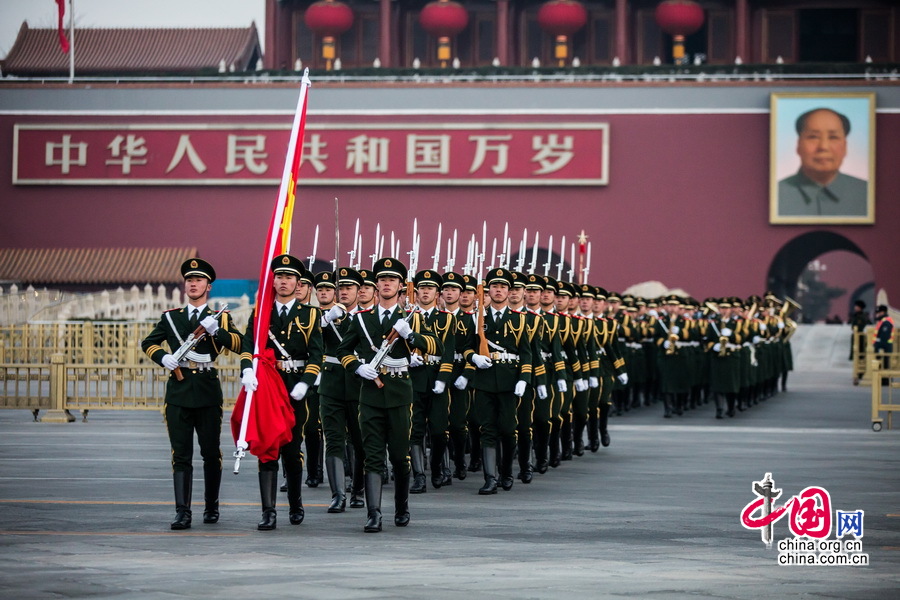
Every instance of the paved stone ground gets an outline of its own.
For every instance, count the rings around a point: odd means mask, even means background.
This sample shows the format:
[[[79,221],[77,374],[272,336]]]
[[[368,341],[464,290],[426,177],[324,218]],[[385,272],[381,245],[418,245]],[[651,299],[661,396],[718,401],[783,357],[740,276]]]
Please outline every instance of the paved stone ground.
[[[198,512],[193,529],[179,533],[167,529],[173,513],[166,433],[158,413],[92,412],[88,423],[35,424],[25,410],[0,412],[0,582],[6,598],[451,598],[462,597],[497,598],[696,597],[754,599],[760,597],[889,598],[900,588],[900,431],[871,431],[868,388],[850,386],[848,371],[793,373],[787,392],[731,419],[716,421],[710,404],[676,419],[662,420],[660,405],[633,411],[611,421],[612,447],[570,461],[525,485],[485,498],[476,494],[481,474],[411,499],[412,524],[404,529],[394,527],[388,516],[381,534],[363,534],[364,510],[327,515],[328,485],[303,490],[307,516],[301,527],[289,526],[284,509],[275,532],[257,532],[258,494],[254,461],[246,461],[240,475],[224,475],[222,518],[218,525],[202,525]],[[742,528],[739,511],[754,498],[750,485],[769,471],[786,498],[814,484],[829,490],[834,509],[865,511],[863,547],[871,562],[867,567],[777,566],[777,550],[766,550],[758,532]],[[775,540],[790,536],[786,518],[775,524]],[[222,440],[226,456],[232,444],[226,427]],[[385,501],[389,507],[393,486],[385,487]],[[195,506],[202,486],[195,481]]]

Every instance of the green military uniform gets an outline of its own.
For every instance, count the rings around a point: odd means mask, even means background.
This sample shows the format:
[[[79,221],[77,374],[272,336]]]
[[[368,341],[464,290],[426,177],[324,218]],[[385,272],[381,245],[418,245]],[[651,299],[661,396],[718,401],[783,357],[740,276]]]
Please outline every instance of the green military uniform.
[[[448,428],[450,442],[454,463],[454,477],[461,480],[467,476],[467,467],[465,459],[466,443],[468,432],[466,424],[471,402],[471,390],[467,388],[467,378],[465,374],[466,363],[462,353],[467,349],[475,350],[476,340],[474,314],[457,309],[453,314],[456,324],[452,372],[449,381],[455,384],[449,387],[450,399],[450,407]],[[451,286],[463,289],[467,277],[454,272],[448,272],[442,275],[443,283],[442,289]]]
[[[331,513],[343,512],[346,505],[344,482],[345,475],[344,456],[348,439],[353,448],[356,461],[351,489],[351,509],[364,507],[363,494],[363,476],[360,464],[365,456],[359,424],[359,378],[345,370],[337,357],[337,350],[345,335],[358,308],[347,312],[336,304],[338,315],[332,315],[331,309],[322,316],[322,327],[325,353],[318,391],[320,413],[325,442],[325,464],[333,500],[327,511]],[[338,285],[362,285],[362,276],[357,270],[341,266],[335,274]]]
[[[423,328],[437,336],[443,348],[441,355],[429,355],[416,352],[418,366],[410,366],[410,375],[414,391],[410,440],[410,455],[412,463],[413,481],[409,493],[422,493],[426,491],[424,468],[424,453],[425,435],[427,429],[431,442],[430,466],[432,484],[436,489],[452,483],[452,478],[444,476],[443,467],[444,454],[447,448],[450,406],[450,394],[447,388],[453,374],[457,327],[455,317],[449,313],[433,307],[423,311],[423,319],[418,319],[413,330],[421,334]],[[415,274],[414,281],[416,289],[427,287],[440,288],[443,283],[442,275],[432,270],[423,270]]]
[[[561,398],[562,391],[567,389],[566,374],[566,366],[563,355],[559,332],[562,318],[551,309],[550,311],[541,309],[539,313],[543,323],[538,332],[539,340],[535,350],[540,353],[547,377],[547,397],[536,397],[533,418],[533,442],[535,454],[535,469],[540,473],[545,473],[549,466],[549,459],[551,424],[559,415],[553,413],[554,398]],[[556,295],[556,283],[545,277],[530,274],[525,288],[542,287],[544,292],[549,291]],[[561,407],[561,399],[556,404]],[[556,448],[560,447],[557,439]],[[550,385],[552,379],[554,385]]]
[[[204,522],[210,523],[218,521],[218,498],[222,466],[220,443],[223,397],[217,370],[213,365],[217,356],[226,351],[239,352],[242,339],[227,312],[223,313],[212,336],[207,330],[202,333],[203,338],[193,347],[193,353],[186,357],[177,365],[184,379],[178,380],[174,371],[174,358],[160,345],[165,341],[171,352],[177,350],[199,326],[200,322],[215,314],[205,305],[192,316],[188,311],[194,307],[190,304],[184,308],[167,311],[147,337],[141,343],[142,350],[156,363],[171,369],[166,387],[165,402],[165,418],[172,451],[172,462],[177,518],[172,524],[172,529],[185,529],[191,526],[191,510],[193,435],[196,431],[204,466],[205,498]],[[210,284],[215,280],[215,271],[208,262],[193,257],[181,265],[181,272],[185,279],[196,277],[206,278]]]
[[[609,446],[611,441],[608,431],[608,423],[612,394],[616,379],[626,373],[626,360],[620,354],[618,342],[618,322],[613,318],[597,315],[595,319],[594,330],[595,339],[594,346],[597,352],[600,383],[596,409],[596,429],[599,435],[599,440],[604,447]],[[605,289],[597,287],[595,291],[595,297],[601,298],[606,297],[607,293]],[[589,439],[592,443],[591,450],[595,451],[596,446],[591,438],[595,426],[589,422]]]
[[[307,397],[320,372],[323,353],[323,343],[319,309],[299,302],[293,297],[286,305],[275,300],[271,313],[267,341],[259,347],[272,349],[276,358],[276,367],[288,393],[295,419],[291,441],[281,447],[279,452],[286,476],[290,523],[301,524],[305,515],[301,495],[303,456],[301,447],[305,425],[309,415]],[[263,517],[257,528],[264,530],[274,529],[276,525],[275,508],[277,487],[278,459],[270,461],[259,461],[259,480]],[[299,259],[286,254],[275,257],[270,265],[274,275],[292,275],[299,279],[305,269]],[[254,332],[256,316],[254,311],[249,320],[241,348],[241,370],[251,369],[255,342]]]
[[[526,328],[525,314],[513,312],[504,305],[501,309],[485,308],[484,331],[477,332],[486,339],[491,359],[489,366],[475,369],[471,382],[475,391],[474,404],[478,423],[480,427],[485,485],[479,490],[480,494],[496,494],[498,481],[495,471],[497,463],[497,448],[502,445],[501,484],[505,489],[511,489],[513,483],[512,466],[515,453],[517,419],[516,412],[521,398],[514,393],[516,388],[522,381],[522,394],[533,373],[531,345]],[[498,268],[489,272],[486,281],[488,286],[494,283],[512,285],[507,269]],[[473,366],[478,366],[473,358],[477,353],[469,349],[466,358]]]
[[[691,336],[688,320],[674,314],[658,320],[655,336],[659,354],[658,357],[661,383],[660,390],[664,399],[664,417],[670,418],[673,412],[678,415],[683,414],[683,408],[691,385],[688,347]],[[679,296],[671,295],[665,301],[671,306],[677,306],[681,303]]]
[[[716,395],[717,418],[722,418],[723,410],[721,398],[725,398],[727,402],[727,413],[730,418],[734,416],[738,394],[740,390],[741,352],[742,335],[739,329],[739,321],[732,316],[727,319],[721,318],[716,319],[716,328],[709,327],[707,340],[710,345],[710,358],[711,362],[710,379],[710,393]],[[730,300],[723,299],[718,305],[723,308],[730,307]]]
[[[526,316],[526,330],[531,346],[532,368],[532,377],[528,381],[517,410],[517,449],[519,468],[518,479],[527,484],[533,480],[534,467],[531,463],[531,456],[533,440],[533,428],[535,404],[539,395],[548,396],[546,367],[540,351],[540,340],[545,324],[540,314],[523,307],[518,312]],[[514,287],[527,288],[529,279],[525,274],[512,271],[510,275]]]
[[[412,351],[417,349],[428,355],[439,355],[443,346],[433,333],[420,326],[421,314],[416,312],[407,318],[413,323],[409,327],[419,326],[419,332],[411,331],[405,339],[397,339],[378,371],[379,387],[374,379],[363,379],[360,391],[359,417],[365,455],[365,488],[368,517],[365,530],[370,532],[381,531],[381,472],[383,465],[381,458],[386,445],[395,476],[395,525],[404,526],[409,522],[408,504],[409,482],[409,445],[411,410],[413,390],[408,371],[409,359]],[[397,323],[407,316],[397,304],[386,310],[377,304],[372,310],[356,313],[337,351],[338,358],[346,370],[364,376],[375,373],[371,364],[380,348],[393,329],[404,329]],[[373,267],[376,280],[383,277],[406,278],[406,268],[398,259],[382,258]]]
[[[565,311],[557,310],[559,321],[558,333],[565,367],[565,390],[561,391],[557,388],[551,409],[551,425],[549,447],[549,466],[557,468],[562,460],[571,459],[571,406],[576,389],[576,380],[581,386],[582,378],[582,368],[581,357],[577,343],[578,322]],[[555,281],[557,297],[570,298],[574,295],[574,286],[567,282]]]

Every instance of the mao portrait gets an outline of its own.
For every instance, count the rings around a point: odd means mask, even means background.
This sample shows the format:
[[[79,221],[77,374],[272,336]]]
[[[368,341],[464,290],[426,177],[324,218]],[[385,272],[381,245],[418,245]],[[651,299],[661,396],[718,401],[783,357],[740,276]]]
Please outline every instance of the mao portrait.
[[[874,223],[874,94],[772,94],[771,127],[770,222],[799,224],[814,223]]]

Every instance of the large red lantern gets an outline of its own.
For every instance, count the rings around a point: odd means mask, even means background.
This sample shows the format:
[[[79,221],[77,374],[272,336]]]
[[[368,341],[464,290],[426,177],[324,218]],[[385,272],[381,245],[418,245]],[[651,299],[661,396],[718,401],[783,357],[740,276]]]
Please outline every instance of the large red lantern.
[[[451,57],[450,42],[452,38],[465,29],[468,23],[468,13],[462,5],[451,0],[440,0],[428,3],[419,14],[419,22],[425,31],[438,38],[438,59],[442,67],[446,67]]]
[[[353,24],[354,16],[351,8],[342,2],[334,0],[321,0],[311,5],[306,11],[304,20],[308,28],[322,36],[323,44],[322,55],[326,62],[326,70],[331,70],[335,56],[335,37],[349,30]]]
[[[673,36],[673,57],[676,64],[686,64],[684,49],[684,40],[686,36],[695,33],[703,24],[705,17],[703,9],[695,2],[691,0],[666,0],[657,6],[655,13],[655,19],[662,30]]]
[[[537,17],[538,22],[542,29],[551,35],[555,36],[555,47],[554,56],[559,62],[560,67],[564,66],[568,53],[569,37],[583,27],[588,19],[588,13],[585,7],[579,2],[575,0],[551,0],[540,7]]]

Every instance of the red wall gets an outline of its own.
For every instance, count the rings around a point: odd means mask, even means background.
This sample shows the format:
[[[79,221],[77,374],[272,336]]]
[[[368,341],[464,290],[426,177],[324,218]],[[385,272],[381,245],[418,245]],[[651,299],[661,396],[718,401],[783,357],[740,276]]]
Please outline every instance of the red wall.
[[[886,288],[894,305],[900,304],[900,269],[897,262],[900,184],[896,157],[900,156],[900,114],[877,115],[876,224],[871,226],[776,226],[768,224],[769,114],[641,115],[566,116],[565,120],[610,123],[610,185],[590,188],[356,187],[300,187],[294,223],[293,254],[308,255],[315,223],[320,223],[319,259],[331,259],[334,197],[339,197],[343,245],[346,251],[358,216],[367,254],[378,222],[385,233],[395,230],[402,239],[402,251],[408,250],[413,218],[418,217],[423,250],[431,255],[438,220],[446,233],[460,230],[459,261],[464,259],[465,240],[488,220],[488,239],[501,235],[506,220],[517,241],[524,226],[532,233],[540,229],[542,245],[552,233],[557,243],[563,234],[570,240],[583,228],[593,242],[592,282],[618,291],[636,282],[655,279],[698,296],[762,293],[773,256],[791,239],[811,231],[833,231],[855,242],[872,263],[877,289]],[[194,246],[216,266],[221,278],[256,278],[264,237],[276,191],[275,187],[220,187],[12,186],[9,172],[12,162],[12,125],[27,122],[135,122],[136,117],[64,117],[0,115],[0,200],[4,215],[0,225],[1,247]],[[166,122],[252,121],[290,121],[274,117],[164,117]],[[511,121],[547,120],[546,116],[515,116]],[[310,120],[347,120],[310,114]],[[400,117],[408,121],[436,119],[432,117]],[[139,122],[151,122],[161,117],[140,117]]]

